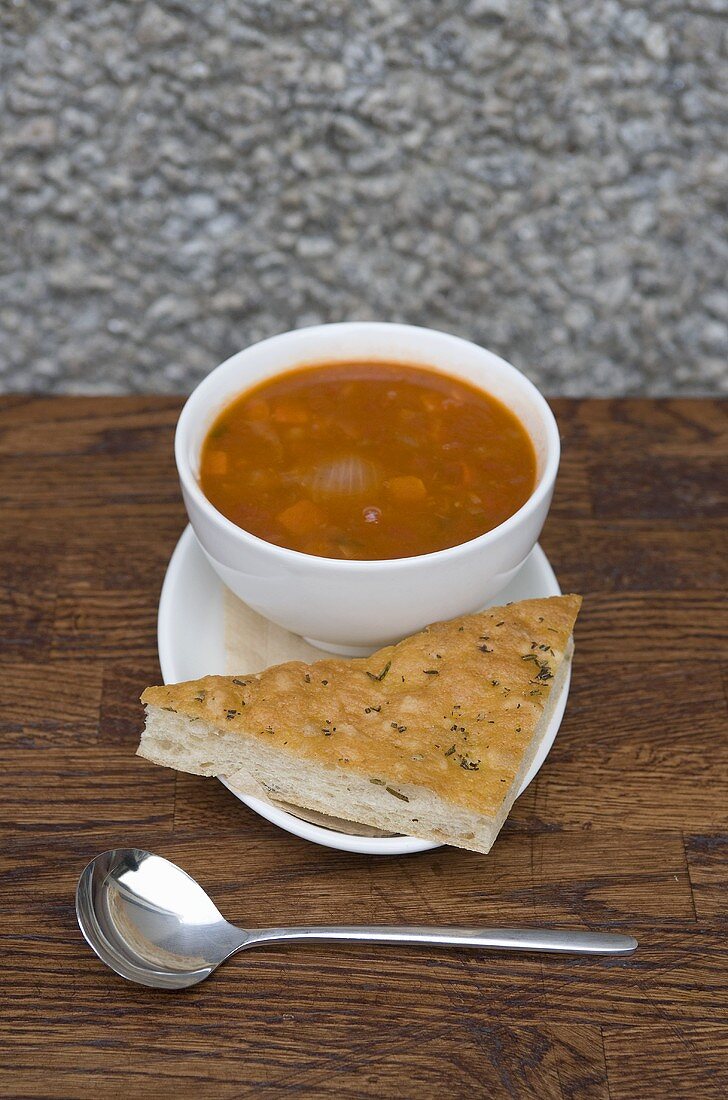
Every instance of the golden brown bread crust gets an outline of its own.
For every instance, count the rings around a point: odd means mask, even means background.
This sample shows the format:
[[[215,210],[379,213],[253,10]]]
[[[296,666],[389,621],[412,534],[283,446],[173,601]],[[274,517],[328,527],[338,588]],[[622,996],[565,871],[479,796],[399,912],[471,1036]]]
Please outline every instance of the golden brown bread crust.
[[[462,808],[495,816],[508,791],[543,710],[556,670],[561,665],[581,602],[580,596],[571,595],[521,602],[440,623],[363,659],[327,658],[309,665],[294,661],[241,677],[209,676],[195,681],[146,689],[141,702],[174,711],[188,718],[200,718],[228,732],[237,730],[326,767],[338,768],[367,778],[419,785]]]

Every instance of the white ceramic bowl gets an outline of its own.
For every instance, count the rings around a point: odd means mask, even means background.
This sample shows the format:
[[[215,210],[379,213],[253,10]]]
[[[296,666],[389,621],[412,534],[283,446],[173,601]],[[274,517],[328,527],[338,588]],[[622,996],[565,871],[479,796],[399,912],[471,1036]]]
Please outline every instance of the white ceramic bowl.
[[[325,650],[359,656],[416,631],[430,623],[479,610],[510,581],[535,545],[548,511],[560,458],[559,434],[552,412],[534,385],[517,369],[489,351],[446,333],[406,325],[357,322],[310,327],[277,336],[240,351],[211,372],[193,392],[181,412],[175,439],[175,453],[186,510],[203,551],[224,584],[256,611]],[[448,549],[415,557],[373,561],[337,560],[313,556],[275,546],[235,526],[206,499],[199,485],[199,457],[206,432],[220,411],[234,396],[281,371],[347,360],[401,361],[431,367],[471,382],[502,401],[519,417],[534,443],[537,460],[537,483],[528,501],[503,524],[475,539]]]

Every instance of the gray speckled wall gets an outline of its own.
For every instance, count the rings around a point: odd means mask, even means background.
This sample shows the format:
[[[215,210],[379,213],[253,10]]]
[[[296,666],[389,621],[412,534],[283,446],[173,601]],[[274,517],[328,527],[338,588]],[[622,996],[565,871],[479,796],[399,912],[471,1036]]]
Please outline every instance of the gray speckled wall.
[[[728,388],[724,226],[719,205],[728,175],[719,56],[726,39],[725,0],[612,0],[421,2],[417,0],[178,0],[162,3],[7,0],[0,9],[4,68],[1,201],[4,244],[0,258],[0,384],[4,389],[78,392],[183,391],[234,350],[269,334],[322,321],[375,318],[419,323],[463,334],[507,356],[551,394],[715,392]]]

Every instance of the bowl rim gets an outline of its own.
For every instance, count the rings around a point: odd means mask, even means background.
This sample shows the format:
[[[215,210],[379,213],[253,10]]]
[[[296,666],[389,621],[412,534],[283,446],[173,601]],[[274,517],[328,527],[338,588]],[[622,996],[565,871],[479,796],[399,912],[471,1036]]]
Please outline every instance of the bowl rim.
[[[523,372],[495,353],[473,342],[440,330],[419,326],[387,322],[337,322],[294,329],[256,342],[236,352],[210,371],[188,396],[177,421],[174,443],[175,460],[182,487],[209,520],[224,532],[241,542],[266,553],[282,562],[345,574],[408,569],[419,563],[427,565],[458,557],[474,548],[485,547],[506,535],[538,508],[552,491],[560,461],[560,434],[554,415],[547,401],[535,385]],[[546,459],[542,473],[529,497],[519,509],[497,526],[465,542],[425,554],[383,559],[347,559],[329,558],[290,549],[267,541],[235,524],[221,513],[207,498],[193,472],[189,459],[188,439],[195,420],[196,406],[211,386],[217,372],[229,367],[243,354],[262,347],[293,342],[299,334],[337,331],[353,335],[362,329],[421,333],[434,336],[439,340],[476,349],[515,377],[538,411],[545,429]],[[444,374],[453,373],[439,367],[433,367]],[[304,359],[300,369],[306,369]]]

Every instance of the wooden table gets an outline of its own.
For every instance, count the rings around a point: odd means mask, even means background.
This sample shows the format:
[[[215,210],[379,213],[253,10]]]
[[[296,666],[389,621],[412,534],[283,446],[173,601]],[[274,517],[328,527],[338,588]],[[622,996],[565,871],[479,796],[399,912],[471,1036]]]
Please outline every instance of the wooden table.
[[[488,857],[447,849],[401,859],[372,859],[315,847],[277,830],[233,799],[219,783],[154,767],[134,755],[142,718],[138,695],[159,677],[155,637],[157,598],[167,562],[185,521],[172,460],[172,437],[180,400],[148,397],[35,399],[11,396],[0,403],[0,615],[2,619],[2,901],[3,979],[0,1000],[0,1094],[12,1096],[398,1097],[705,1098],[726,1096],[728,740],[726,736],[725,505],[720,493],[726,408],[711,400],[554,401],[565,444],[561,475],[543,542],[565,590],[583,592],[571,698],[555,748]],[[642,945],[632,959],[588,959],[332,946],[263,948],[226,966],[209,982],[181,994],[160,993],[121,982],[92,957],[76,926],[72,896],[80,869],[99,850],[122,845],[146,846],[182,864],[208,888],[227,916],[258,924],[309,922],[527,924],[634,931]]]

